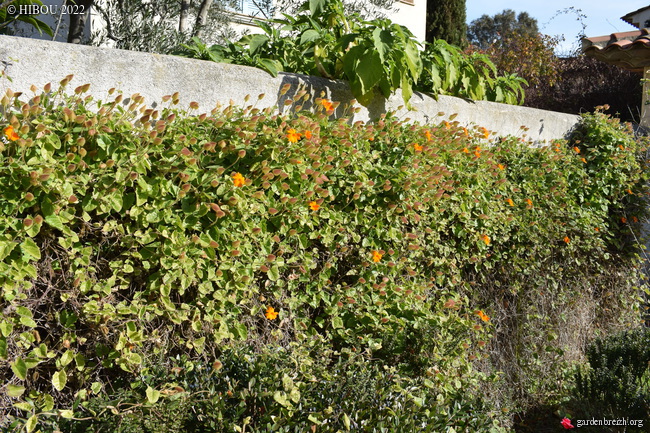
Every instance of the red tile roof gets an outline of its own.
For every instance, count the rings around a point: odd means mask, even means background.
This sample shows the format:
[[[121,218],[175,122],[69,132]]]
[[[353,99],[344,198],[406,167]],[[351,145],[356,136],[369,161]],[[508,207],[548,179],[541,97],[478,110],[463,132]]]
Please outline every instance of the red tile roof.
[[[586,55],[608,63],[614,64],[628,70],[637,71],[643,71],[643,67],[650,66],[650,33],[648,29],[642,29],[629,32],[615,33],[608,36],[600,36],[582,39],[583,44],[582,49]]]

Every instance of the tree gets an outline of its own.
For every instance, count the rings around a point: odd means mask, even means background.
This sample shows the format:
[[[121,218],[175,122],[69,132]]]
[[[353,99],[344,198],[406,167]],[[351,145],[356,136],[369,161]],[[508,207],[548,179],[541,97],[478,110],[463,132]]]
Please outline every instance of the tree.
[[[96,1],[94,6],[105,22],[106,28],[92,36],[92,45],[98,45],[111,40],[116,48],[159,53],[170,53],[194,36],[204,38],[208,35],[213,39],[221,40],[231,34],[226,6],[234,6],[232,0],[180,0],[160,0],[156,1],[140,0],[107,0]]]
[[[479,18],[471,22],[467,31],[467,38],[470,43],[482,49],[486,49],[491,45],[513,34],[533,36],[539,34],[538,24],[536,19],[532,17],[526,12],[522,12],[517,15],[512,9],[507,9],[493,16],[483,15]]]
[[[467,30],[466,19],[466,7],[465,0],[427,0],[426,29],[426,41],[431,43],[436,39],[441,39],[451,44],[463,47],[466,46],[466,34]]]

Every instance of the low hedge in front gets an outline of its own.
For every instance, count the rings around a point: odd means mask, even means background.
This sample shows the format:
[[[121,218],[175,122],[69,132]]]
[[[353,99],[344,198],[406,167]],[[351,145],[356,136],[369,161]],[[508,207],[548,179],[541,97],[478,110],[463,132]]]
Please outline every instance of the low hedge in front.
[[[617,122],[599,113],[586,116],[576,142],[535,148],[519,137],[496,139],[484,128],[467,129],[452,120],[430,125],[409,124],[389,116],[369,124],[331,118],[337,103],[299,91],[285,114],[226,105],[204,113],[194,102],[188,111],[177,109],[178,95],[169,96],[167,107],[148,109],[139,95],[104,103],[84,95],[87,85],[65,97],[66,78],[57,92],[47,87],[24,103],[10,91],[2,98],[4,142],[0,146],[0,227],[0,284],[2,288],[0,330],[1,409],[6,429],[85,431],[116,426],[125,431],[342,431],[442,431],[507,430],[511,411],[534,401],[562,398],[568,367],[580,358],[580,342],[594,333],[593,322],[604,332],[639,320],[632,316],[639,294],[636,284],[638,258],[630,251],[645,204],[644,175],[637,155],[641,145]]]

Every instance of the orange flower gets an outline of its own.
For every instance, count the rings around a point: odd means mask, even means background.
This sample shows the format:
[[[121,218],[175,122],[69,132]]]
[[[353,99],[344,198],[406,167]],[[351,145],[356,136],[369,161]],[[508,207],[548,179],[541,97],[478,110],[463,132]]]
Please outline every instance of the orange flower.
[[[498,168],[501,170],[504,170],[505,168],[506,167],[502,164],[498,164]]]
[[[232,174],[233,182],[234,186],[237,187],[243,187],[245,184],[246,180],[243,175],[237,172],[236,172]]]
[[[326,111],[331,111],[334,109],[333,104],[332,102],[326,99],[322,99],[321,101],[321,105],[325,108]]]
[[[632,190],[628,188],[626,191],[627,192],[629,193],[627,194],[633,194]]]
[[[595,227],[595,231],[599,232],[600,231],[599,227]]]
[[[312,201],[308,203],[311,210],[315,211],[319,210],[320,206],[316,201]]]
[[[482,236],[481,234],[481,238],[486,245],[489,246],[491,241],[488,235],[483,234]]]
[[[275,311],[273,307],[268,307],[266,311],[265,315],[268,320],[273,320],[277,318],[278,314],[279,313]]]
[[[586,159],[584,158],[585,157],[581,158],[581,160],[583,163],[587,163]]]
[[[465,147],[463,150],[464,153],[469,153],[469,149]]]
[[[628,223],[627,222],[627,218],[623,217],[621,217],[621,222],[624,224]]]
[[[8,126],[4,129],[4,133],[7,139],[14,141],[18,140],[20,138],[18,134],[17,134],[14,129],[12,125]]]
[[[625,150],[625,147],[622,145],[617,146],[622,150]]]
[[[423,146],[420,145],[416,143],[413,144],[413,145],[416,152],[419,152],[423,150]]]
[[[577,153],[580,153],[580,149],[576,146],[574,148],[573,146],[573,150]]]
[[[425,138],[429,141],[433,140],[432,139],[432,138],[431,134],[429,130],[426,130],[425,133]]]
[[[311,139],[312,137],[312,132],[308,130],[307,129],[304,133],[305,138],[307,139]]]
[[[377,263],[377,262],[381,261],[383,255],[377,251],[375,249],[372,253],[372,258],[373,262]]]
[[[567,236],[565,236],[563,240],[567,245],[570,241],[570,238]]]
[[[445,129],[449,130],[451,126],[449,122],[448,121],[444,121],[444,123]]]
[[[486,315],[483,311],[479,310],[475,313],[480,317],[482,321],[487,322],[490,320],[489,316]]]
[[[507,202],[510,206],[514,206],[514,203],[512,199],[510,198],[509,198],[506,200]]]
[[[490,132],[485,127],[481,127],[481,132],[482,130],[483,136],[486,140],[487,139],[489,138]]]
[[[298,142],[301,138],[301,134],[296,131],[296,130],[292,128],[287,131],[287,140],[288,138],[289,142],[294,143]]]
[[[533,203],[531,199],[526,199],[526,202],[529,207],[532,207],[533,205]]]
[[[480,150],[476,150],[474,153],[474,154],[476,157],[480,157],[481,153],[480,155]]]
[[[463,127],[462,130],[463,128],[463,134],[467,137],[469,137],[469,134],[467,128]]]
[[[637,223],[638,222],[638,218],[636,216],[632,216],[632,219],[633,223]]]

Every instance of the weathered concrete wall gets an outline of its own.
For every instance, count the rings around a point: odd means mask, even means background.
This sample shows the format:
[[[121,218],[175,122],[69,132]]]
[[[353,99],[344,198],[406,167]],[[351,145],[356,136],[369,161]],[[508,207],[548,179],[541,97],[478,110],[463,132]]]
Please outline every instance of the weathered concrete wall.
[[[98,99],[108,99],[108,90],[115,87],[127,96],[137,93],[144,96],[147,103],[154,105],[160,103],[163,96],[179,91],[182,108],[194,101],[199,103],[201,110],[209,111],[219,103],[225,105],[232,101],[239,106],[246,106],[245,95],[251,95],[255,101],[260,93],[266,94],[265,98],[256,103],[256,107],[276,106],[283,107],[283,102],[302,87],[318,97],[323,91],[327,98],[346,104],[353,98],[345,82],[284,73],[275,78],[258,69],[168,56],[104,48],[100,48],[6,36],[0,36],[0,66],[11,80],[0,79],[0,93],[8,88],[25,93],[26,98],[31,95],[30,86],[35,85],[41,88],[48,83],[56,84],[67,75],[74,74],[70,89],[83,84],[91,83],[90,93]],[[536,141],[546,141],[566,136],[578,120],[577,116],[560,113],[481,101],[473,102],[457,98],[441,96],[437,100],[422,94],[415,94],[411,101],[416,111],[398,109],[403,103],[399,93],[386,100],[378,96],[367,108],[362,107],[353,120],[375,119],[385,111],[395,111],[398,116],[416,121],[438,123],[455,113],[460,124],[483,126],[499,135],[527,136]],[[279,93],[284,84],[291,84],[291,89],[285,96]],[[528,132],[523,132],[522,127],[528,128]]]

